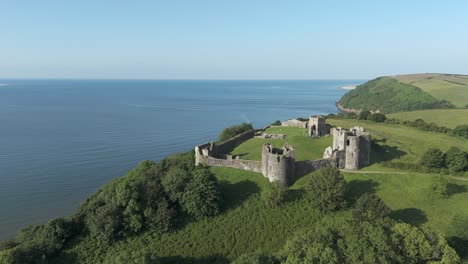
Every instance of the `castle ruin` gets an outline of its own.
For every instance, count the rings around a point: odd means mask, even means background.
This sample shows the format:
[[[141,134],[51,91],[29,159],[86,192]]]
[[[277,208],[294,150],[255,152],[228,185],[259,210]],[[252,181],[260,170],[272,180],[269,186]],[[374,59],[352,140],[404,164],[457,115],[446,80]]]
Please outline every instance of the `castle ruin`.
[[[331,129],[331,133],[333,136],[333,144],[324,150],[323,159],[316,160],[296,161],[296,153],[294,148],[286,143],[281,149],[275,148],[269,143],[265,143],[262,148],[262,156],[261,161],[251,160],[246,160],[227,154],[237,146],[261,133],[263,133],[265,129],[254,130],[246,132],[224,142],[217,144],[213,142],[195,146],[195,165],[203,164],[209,166],[218,166],[235,168],[260,173],[271,182],[277,182],[285,186],[292,184],[297,177],[304,175],[318,169],[325,167],[333,167],[341,169],[353,170],[357,170],[370,164],[370,156],[371,136],[361,127],[353,127],[349,131],[339,127]],[[330,133],[330,127],[325,122],[325,118],[320,116],[314,116],[309,119],[308,128],[309,136],[316,137],[326,135]]]

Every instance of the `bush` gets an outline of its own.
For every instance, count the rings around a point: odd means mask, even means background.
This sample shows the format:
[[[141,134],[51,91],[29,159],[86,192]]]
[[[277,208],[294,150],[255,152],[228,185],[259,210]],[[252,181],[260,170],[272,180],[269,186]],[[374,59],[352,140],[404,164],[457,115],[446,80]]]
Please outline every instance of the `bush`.
[[[375,113],[371,114],[368,118],[368,120],[381,123],[382,121],[383,123],[386,119],[386,116],[384,114],[380,113]]]
[[[448,185],[448,180],[447,176],[441,175],[439,175],[433,178],[432,188],[434,192],[435,193],[441,197],[445,198],[449,196]]]
[[[360,110],[357,116],[358,119],[363,120],[368,120],[371,114],[371,112],[367,110],[362,110],[361,112]]]
[[[468,124],[466,125],[462,125],[458,126],[454,129],[452,130],[452,134],[458,136],[464,137],[464,138],[468,139]]]
[[[451,172],[456,173],[460,173],[467,169],[468,169],[468,154],[465,152],[456,147],[451,147],[446,153],[446,163],[447,167],[450,171]]]
[[[284,201],[285,200],[286,188],[280,185],[279,183],[274,182],[272,183],[267,185],[262,192],[261,197],[267,206],[272,208],[280,206]]]
[[[445,165],[445,155],[441,150],[437,149],[428,149],[423,155],[422,160],[422,164],[427,167],[429,168],[433,168],[438,169],[443,168]]]
[[[353,210],[353,216],[357,219],[371,221],[382,218],[386,217],[390,214],[391,210],[376,194],[369,193],[365,193],[357,200]]]
[[[224,129],[219,136],[219,141],[223,142],[236,136],[248,131],[253,130],[253,126],[251,124],[243,123],[242,124],[229,127]]]
[[[281,121],[279,120],[277,120],[270,125],[272,126],[281,126]]]
[[[216,179],[212,173],[207,168],[201,168],[194,171],[192,180],[186,187],[185,191],[182,196],[180,203],[184,211],[195,217],[197,220],[205,217],[212,216],[218,213],[220,208],[220,202]]]
[[[343,176],[339,170],[335,168],[323,168],[314,173],[307,183],[306,190],[311,198],[313,203],[315,207],[322,211],[331,211],[343,208],[345,205],[344,195],[346,183]]]

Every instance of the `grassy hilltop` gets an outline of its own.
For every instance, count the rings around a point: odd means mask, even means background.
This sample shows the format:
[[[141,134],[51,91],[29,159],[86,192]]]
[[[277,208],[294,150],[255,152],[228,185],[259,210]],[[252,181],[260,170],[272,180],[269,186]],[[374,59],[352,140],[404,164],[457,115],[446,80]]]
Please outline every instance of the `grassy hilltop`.
[[[378,110],[385,113],[390,113],[428,109],[453,108],[464,108],[468,103],[468,76],[464,75],[440,74],[414,74],[410,75],[385,76],[375,79],[361,85],[344,95],[340,100],[341,107],[358,110]]]

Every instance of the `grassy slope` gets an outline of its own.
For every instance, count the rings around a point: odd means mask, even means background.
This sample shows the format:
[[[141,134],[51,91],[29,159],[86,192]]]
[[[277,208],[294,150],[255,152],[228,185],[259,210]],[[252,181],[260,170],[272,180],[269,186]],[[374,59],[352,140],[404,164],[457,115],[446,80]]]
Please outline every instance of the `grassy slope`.
[[[429,123],[432,122],[445,127],[453,128],[459,125],[464,124],[468,124],[468,109],[436,109],[432,110],[427,110],[408,112],[403,112],[386,115],[391,118],[396,118],[402,120],[408,120],[412,121],[420,118]]]
[[[428,108],[427,105],[436,102],[436,98],[416,87],[411,85],[402,83],[392,78],[386,77],[380,77],[358,86],[357,88],[347,93],[340,99],[340,103],[343,107],[352,109],[377,110],[387,113],[406,111]]]
[[[303,177],[292,186],[291,200],[280,208],[273,209],[265,208],[260,199],[260,191],[269,182],[260,174],[228,168],[213,168],[212,170],[220,181],[222,192],[226,199],[226,209],[222,214],[210,219],[190,223],[160,237],[148,232],[132,239],[118,243],[107,250],[101,249],[90,240],[85,240],[65,252],[64,255],[80,263],[94,263],[99,259],[98,255],[111,255],[122,251],[130,254],[136,249],[145,248],[169,259],[174,256],[181,256],[189,260],[201,263],[208,260],[208,256],[217,256],[219,263],[226,263],[243,253],[257,251],[274,252],[283,247],[284,243],[291,234],[311,226],[322,217],[301,194],[304,193],[301,188],[308,176]],[[448,235],[452,235],[451,231],[452,219],[461,216],[468,220],[468,211],[465,204],[468,199],[468,181],[454,181],[451,186],[454,193],[450,198],[444,199],[433,196],[430,187],[433,175],[416,173],[398,174],[387,168],[388,172],[383,174],[345,173],[345,178],[350,184],[350,196],[357,197],[365,191],[375,191],[395,211],[393,216],[413,223],[426,225],[443,232]],[[374,154],[374,161],[386,160],[398,151],[405,153],[399,159],[411,162],[417,161],[419,155],[428,147],[437,147],[445,150],[452,145],[457,145],[468,151],[468,141],[435,133],[422,131],[398,125],[388,125],[356,120],[328,120],[332,124],[344,127],[362,125],[368,129],[374,137],[380,139],[379,144],[389,144],[389,148]],[[364,170],[384,170],[377,163]],[[346,210],[337,214],[349,214]],[[291,129],[291,133],[299,131]],[[88,255],[81,254],[86,251]]]
[[[430,94],[436,98],[440,100],[446,100],[451,102],[458,107],[465,107],[468,103],[468,76],[451,75],[441,74],[416,74],[414,75],[410,75],[394,76],[394,78],[404,83],[412,85],[420,88],[424,91]]]
[[[268,142],[281,149],[285,143],[289,143],[292,147],[296,149],[296,160],[303,160],[320,159],[323,155],[324,149],[332,144],[332,137],[326,137],[318,139],[313,139],[305,136],[307,132],[305,129],[294,127],[272,127],[265,132],[272,134],[285,134],[288,139],[265,139],[255,138],[243,143],[233,150],[231,154],[236,155],[241,155],[242,159],[261,160],[261,153],[263,144]]]

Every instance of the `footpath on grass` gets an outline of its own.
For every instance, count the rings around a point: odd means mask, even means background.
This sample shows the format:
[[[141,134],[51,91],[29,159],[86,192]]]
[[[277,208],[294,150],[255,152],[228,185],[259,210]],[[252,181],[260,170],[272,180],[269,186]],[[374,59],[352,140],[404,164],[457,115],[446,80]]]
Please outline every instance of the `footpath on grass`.
[[[398,172],[380,171],[357,171],[341,169],[340,171],[348,173],[365,174],[392,174],[405,175],[409,173],[405,172]],[[452,179],[464,181],[468,181],[468,178],[453,176],[447,176]]]

